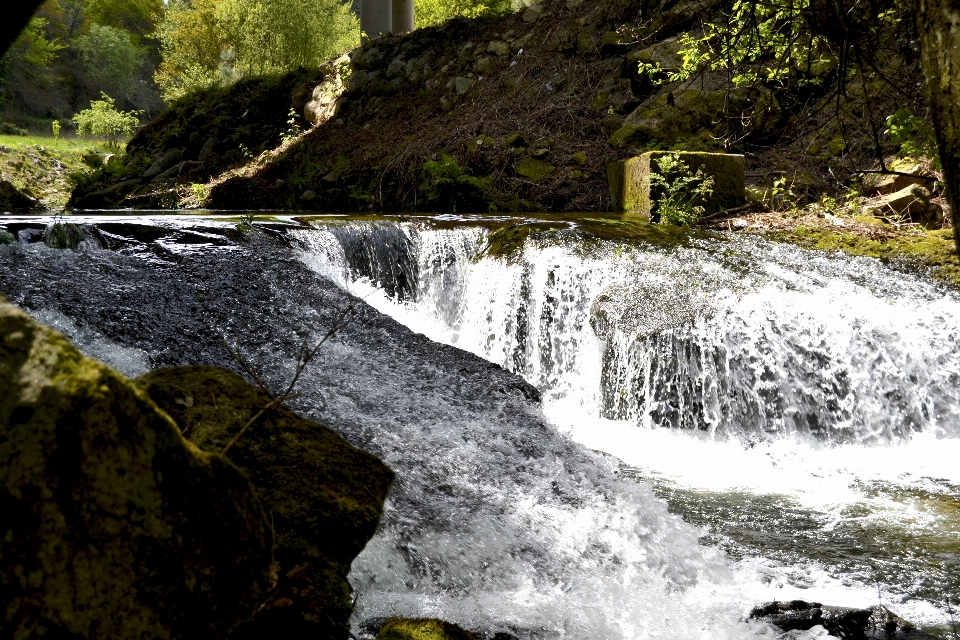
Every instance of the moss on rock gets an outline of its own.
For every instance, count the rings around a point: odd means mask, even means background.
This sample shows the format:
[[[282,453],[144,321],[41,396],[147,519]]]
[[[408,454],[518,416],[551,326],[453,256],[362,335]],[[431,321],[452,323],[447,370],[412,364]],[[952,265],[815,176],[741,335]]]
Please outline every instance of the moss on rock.
[[[790,231],[764,234],[772,240],[792,243],[810,249],[829,251],[841,251],[850,255],[873,257],[898,267],[919,268],[926,269],[935,278],[955,288],[960,288],[960,260],[957,256],[951,229],[940,230],[876,240],[859,235],[817,228],[798,227]]]
[[[482,636],[465,630],[458,626],[442,620],[434,619],[409,619],[396,617],[387,619],[377,636],[375,640],[480,640]]]
[[[277,595],[233,638],[290,637],[296,634],[310,634],[318,638],[345,637],[352,605],[346,577],[352,561],[376,530],[384,501],[394,475],[379,459],[350,445],[336,431],[300,417],[281,406],[250,428],[229,452],[230,459],[247,471],[261,495],[276,532],[276,554],[280,578]],[[136,381],[161,407],[182,425],[192,441],[204,450],[219,451],[272,399],[263,391],[251,385],[231,371],[210,367],[184,367],[152,371]]]
[[[220,455],[205,453],[183,439],[176,425],[147,396],[114,370],[83,356],[64,336],[40,324],[0,297],[0,627],[5,638],[223,638],[263,600],[270,588],[271,531],[249,481],[231,462]]]

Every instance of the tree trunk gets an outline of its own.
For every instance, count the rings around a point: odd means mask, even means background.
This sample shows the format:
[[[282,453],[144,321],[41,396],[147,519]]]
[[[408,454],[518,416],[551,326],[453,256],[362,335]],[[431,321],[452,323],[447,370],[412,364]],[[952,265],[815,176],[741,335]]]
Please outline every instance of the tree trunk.
[[[914,0],[917,29],[919,34],[922,62],[944,179],[946,195],[953,223],[954,237],[958,253],[960,253],[960,210],[958,210],[960,194],[960,0]]]
[[[0,21],[0,58],[4,55],[21,31],[27,24],[43,0],[19,0],[14,2],[7,2],[4,9],[4,20]]]

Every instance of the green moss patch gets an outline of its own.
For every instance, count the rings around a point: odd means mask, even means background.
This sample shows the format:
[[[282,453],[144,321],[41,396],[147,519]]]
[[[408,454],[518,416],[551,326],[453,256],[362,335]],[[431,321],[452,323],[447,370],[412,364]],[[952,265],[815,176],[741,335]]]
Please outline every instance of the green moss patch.
[[[877,258],[894,266],[926,269],[935,278],[955,288],[960,288],[960,260],[957,256],[952,233],[950,229],[931,231],[915,235],[905,235],[876,240],[858,235],[817,228],[798,227],[791,231],[766,234],[770,239],[797,244],[805,248],[829,251],[841,251],[851,255]]]
[[[458,626],[451,623],[436,619],[419,619],[389,618],[384,624],[375,640],[481,640],[481,636],[465,630]]]

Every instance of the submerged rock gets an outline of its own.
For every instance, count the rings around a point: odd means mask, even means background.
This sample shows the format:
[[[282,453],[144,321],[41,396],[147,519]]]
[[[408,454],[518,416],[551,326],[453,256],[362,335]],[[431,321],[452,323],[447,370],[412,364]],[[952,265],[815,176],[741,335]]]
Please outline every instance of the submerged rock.
[[[670,286],[659,282],[612,285],[603,290],[591,304],[590,323],[596,335],[602,340],[607,340],[616,331],[641,338],[671,329],[692,324],[697,317],[710,311],[706,297],[696,295],[687,287]]]
[[[151,638],[224,638],[264,600],[270,589],[271,531],[247,477],[225,457],[203,452],[183,438],[172,420],[124,377],[104,365],[83,356],[63,335],[43,326],[0,297],[0,537],[0,626],[4,637],[100,638],[113,640]]]
[[[374,534],[394,473],[374,456],[356,448],[331,429],[301,417],[282,406],[257,421],[228,452],[231,460],[246,469],[261,495],[276,532],[276,552],[280,580],[275,597],[259,611],[253,621],[234,634],[233,638],[285,637],[346,637],[352,606],[347,576],[352,561]],[[272,398],[231,371],[210,367],[183,367],[152,371],[136,380],[155,402],[177,420],[192,441],[206,451],[220,451]]]
[[[861,609],[829,606],[814,602],[794,601],[764,603],[754,608],[749,617],[755,619],[761,619],[784,631],[807,630],[820,625],[832,636],[855,640],[932,640],[932,636],[919,631],[911,624],[898,616],[882,605]]]

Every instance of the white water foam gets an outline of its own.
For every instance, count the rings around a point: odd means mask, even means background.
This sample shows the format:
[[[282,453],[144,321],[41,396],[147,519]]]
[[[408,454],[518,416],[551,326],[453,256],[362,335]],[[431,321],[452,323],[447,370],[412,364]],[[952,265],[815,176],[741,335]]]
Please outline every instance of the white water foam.
[[[680,486],[716,493],[739,491],[784,496],[836,524],[849,518],[849,507],[856,504],[887,527],[939,531],[947,543],[956,536],[956,521],[948,509],[937,511],[934,500],[905,500],[895,491],[868,491],[876,482],[944,496],[960,483],[955,459],[960,450],[960,349],[957,345],[960,303],[933,285],[889,272],[875,261],[836,259],[760,242],[742,242],[718,249],[646,250],[623,246],[586,257],[571,247],[527,245],[518,260],[476,259],[486,232],[476,228],[438,230],[409,224],[398,227],[415,265],[405,265],[410,290],[404,296],[382,282],[384,270],[345,254],[342,239],[328,229],[302,234],[305,261],[383,311],[430,338],[466,349],[520,374],[544,391],[544,413],[579,442]],[[812,559],[807,567],[785,566],[755,558],[743,561],[726,576],[712,575],[698,587],[684,587],[679,602],[696,593],[700,607],[737,608],[758,600],[800,597],[853,607],[877,604],[876,587],[851,583]],[[637,334],[636,323],[617,317],[603,340],[590,324],[594,304],[605,293],[636,296],[626,304],[651,316],[658,303],[650,291],[685,301],[695,312],[653,335]],[[897,610],[924,623],[944,623],[946,615],[931,602],[905,597]],[[647,618],[629,618],[613,630],[590,634],[608,637],[658,637]],[[634,599],[593,584],[603,595],[594,608],[609,608]],[[539,603],[548,618],[571,619],[550,608],[570,603],[555,593]],[[505,605],[500,592],[490,600],[470,600],[476,611]],[[548,530],[569,515],[554,514],[531,524]],[[709,615],[710,637],[722,637],[717,630],[723,615]],[[671,614],[687,620],[697,612],[670,608]],[[646,594],[671,588],[666,580]],[[598,504],[596,515],[618,508]],[[615,548],[632,548],[628,535]],[[561,549],[567,536],[559,533],[554,542]],[[515,619],[539,620],[518,610]],[[687,625],[677,636],[695,637]]]

